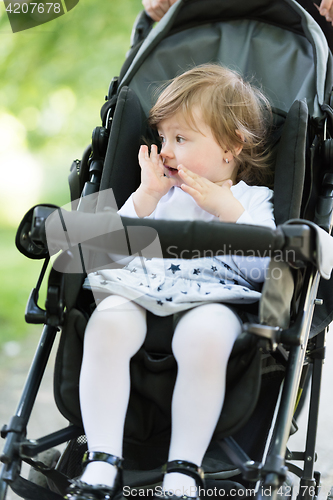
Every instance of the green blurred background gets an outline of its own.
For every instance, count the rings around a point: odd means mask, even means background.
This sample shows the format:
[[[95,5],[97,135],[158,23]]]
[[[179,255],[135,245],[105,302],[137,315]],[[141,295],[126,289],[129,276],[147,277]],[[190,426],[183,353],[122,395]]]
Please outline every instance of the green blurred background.
[[[21,340],[34,327],[24,323],[24,310],[30,290],[35,286],[42,262],[29,260],[17,251],[14,243],[16,229],[22,217],[31,206],[44,202],[64,205],[70,200],[67,179],[70,165],[74,159],[81,158],[83,150],[90,143],[91,133],[95,126],[101,125],[99,113],[112,78],[118,75],[129,48],[131,29],[137,15],[142,8],[141,0],[81,0],[77,6],[65,15],[41,26],[13,34],[6,13],[4,3],[0,0],[0,278],[0,347],[8,342]]]

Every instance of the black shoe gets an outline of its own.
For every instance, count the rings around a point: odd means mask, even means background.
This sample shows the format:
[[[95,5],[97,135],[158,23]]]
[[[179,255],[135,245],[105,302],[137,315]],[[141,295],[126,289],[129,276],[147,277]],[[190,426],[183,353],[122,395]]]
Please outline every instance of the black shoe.
[[[85,467],[89,462],[100,461],[106,462],[116,467],[118,470],[114,486],[112,487],[100,484],[96,485],[90,485],[78,479],[71,480],[64,499],[67,500],[112,500],[122,487],[122,465],[123,459],[107,453],[101,452],[91,452],[87,451],[84,455],[83,460],[83,467]]]
[[[174,460],[164,465],[163,469],[162,469],[164,473],[170,473],[174,472],[183,474],[191,477],[195,479],[196,483],[196,495],[194,496],[185,495],[178,496],[172,493],[168,492],[155,493],[154,498],[156,500],[181,500],[179,499],[187,500],[200,500],[200,490],[204,490],[205,486],[204,481],[204,472],[202,468],[191,462],[184,461],[180,460]]]

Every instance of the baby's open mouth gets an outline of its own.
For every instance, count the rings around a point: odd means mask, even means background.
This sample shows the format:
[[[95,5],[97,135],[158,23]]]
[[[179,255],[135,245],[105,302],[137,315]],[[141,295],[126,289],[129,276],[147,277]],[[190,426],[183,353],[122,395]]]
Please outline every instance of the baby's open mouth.
[[[177,168],[173,168],[169,166],[165,165],[166,168],[170,171],[178,172],[178,169]]]

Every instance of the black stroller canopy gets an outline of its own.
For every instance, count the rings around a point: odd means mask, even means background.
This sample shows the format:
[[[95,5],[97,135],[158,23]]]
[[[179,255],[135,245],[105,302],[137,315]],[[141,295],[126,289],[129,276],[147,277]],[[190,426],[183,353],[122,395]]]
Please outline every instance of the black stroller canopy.
[[[295,0],[248,0],[244,3],[233,0],[178,0],[148,36],[127,68],[120,83],[120,87],[127,85],[136,92],[146,113],[148,113],[154,99],[154,91],[163,83],[192,66],[209,62],[218,62],[238,71],[247,79],[260,86],[270,99],[272,105],[284,111],[288,111],[295,100],[306,99],[311,116],[321,116],[321,106],[330,92],[327,82],[332,80],[326,77],[332,70],[327,43],[322,31],[310,15]]]

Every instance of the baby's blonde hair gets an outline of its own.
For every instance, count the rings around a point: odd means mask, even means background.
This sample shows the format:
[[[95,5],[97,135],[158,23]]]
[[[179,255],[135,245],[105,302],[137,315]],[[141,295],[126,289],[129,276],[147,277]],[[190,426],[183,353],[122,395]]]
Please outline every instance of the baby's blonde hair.
[[[193,113],[194,106],[199,106],[204,122],[209,125],[218,144],[225,150],[230,150],[235,156],[235,160],[238,167],[237,181],[243,180],[249,184],[269,184],[268,156],[265,144],[271,121],[271,110],[269,102],[260,90],[243,80],[241,76],[236,72],[216,64],[205,64],[191,69],[172,80],[159,96],[149,115],[149,124],[155,129],[161,121],[169,118],[179,111],[183,114],[191,127],[197,130]],[[240,145],[242,150],[237,156],[235,152]]]

